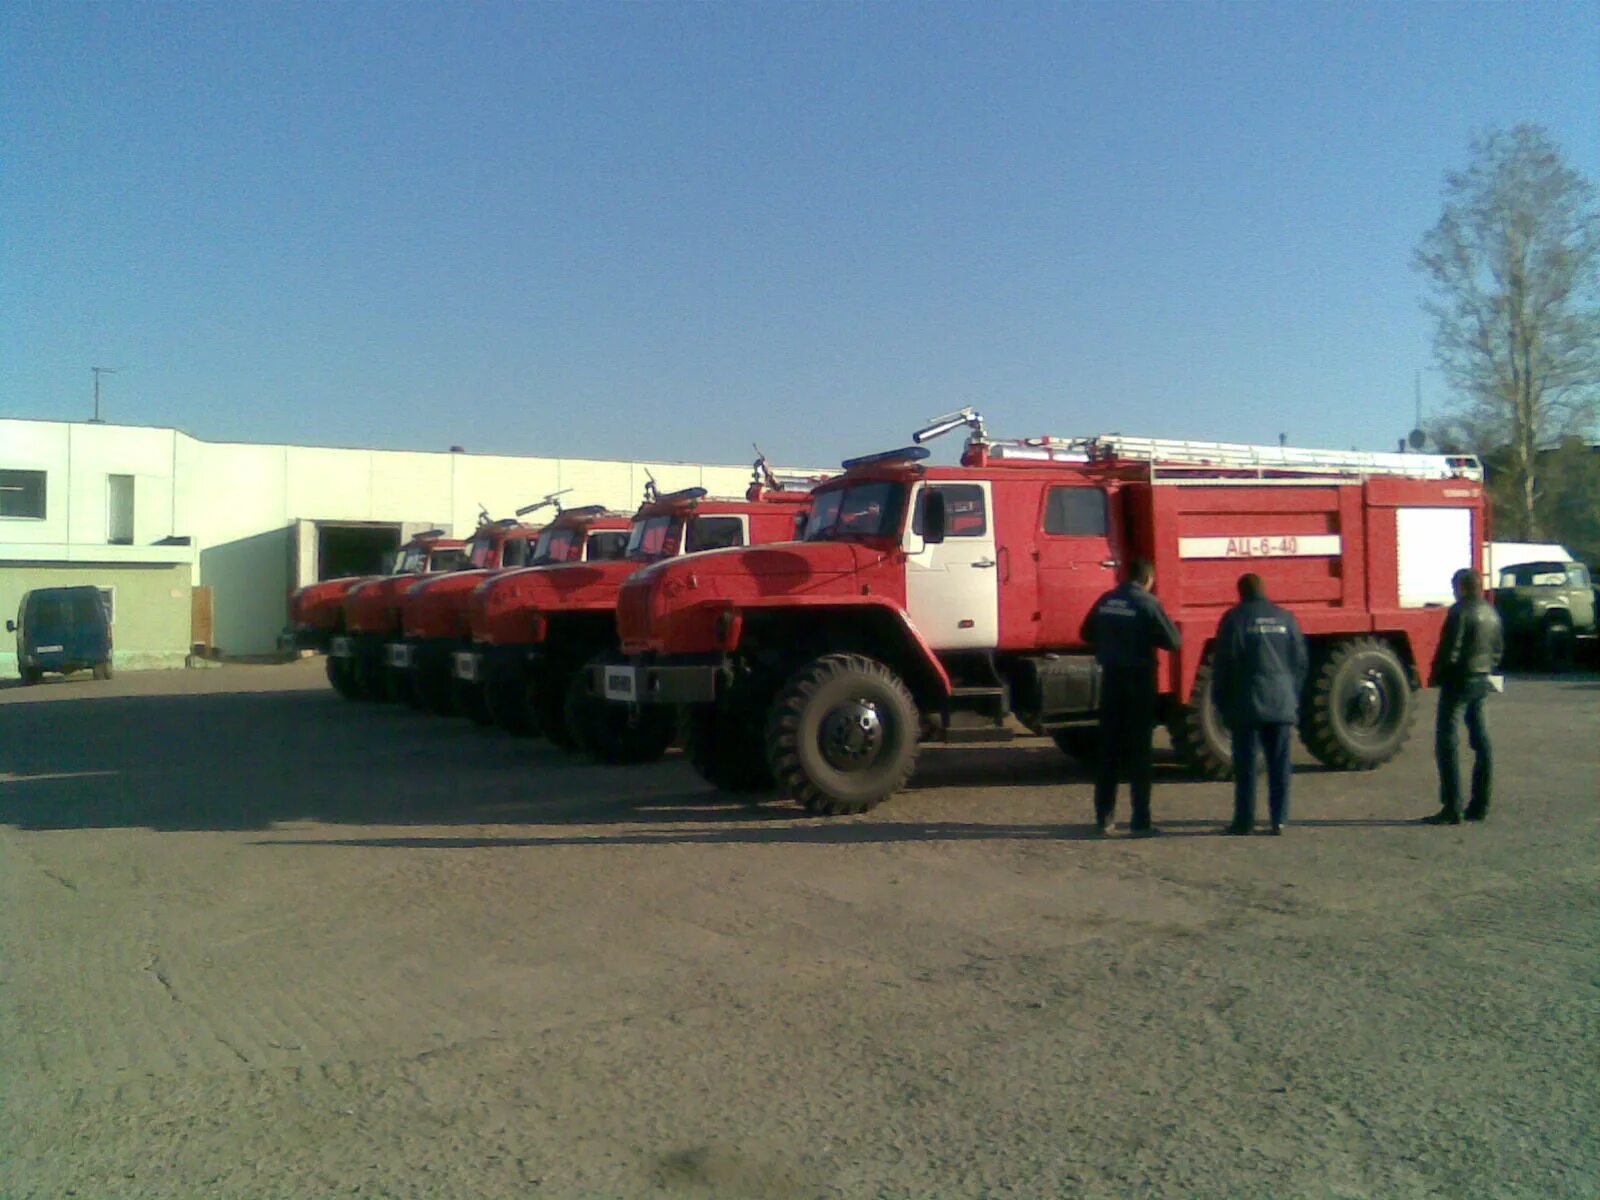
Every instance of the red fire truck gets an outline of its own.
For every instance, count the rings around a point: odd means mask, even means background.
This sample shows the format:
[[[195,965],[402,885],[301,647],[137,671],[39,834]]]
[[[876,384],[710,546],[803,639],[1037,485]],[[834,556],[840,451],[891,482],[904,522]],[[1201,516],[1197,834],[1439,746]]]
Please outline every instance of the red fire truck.
[[[290,644],[296,649],[310,649],[330,653],[326,668],[330,683],[342,694],[353,697],[361,695],[351,669],[351,657],[332,654],[332,644],[345,632],[345,602],[352,590],[365,583],[382,579],[387,576],[355,576],[322,581],[298,589],[290,595]],[[462,560],[462,542],[444,538],[440,530],[431,530],[412,537],[394,553],[389,576],[411,576],[450,569]]]
[[[454,656],[470,648],[469,612],[474,591],[487,580],[518,569],[620,557],[626,543],[626,521],[596,505],[562,511],[533,539],[522,541],[520,553],[504,553],[497,564],[487,555],[480,569],[459,571],[411,585],[401,607],[401,640],[389,642],[386,652],[391,669],[409,674],[408,693],[421,706],[444,716],[462,712],[481,725],[492,723],[482,689],[454,678]],[[519,517],[555,500],[551,497],[519,511]]]
[[[466,638],[466,609],[471,590],[492,573],[548,561],[548,548],[552,539],[535,526],[524,524],[518,518],[559,502],[555,494],[518,510],[517,517],[491,521],[485,512],[468,546],[464,568],[411,584],[400,598],[400,639],[387,642],[385,656],[388,669],[404,677],[396,690],[415,707],[450,716],[458,710],[451,669],[453,649]]]
[[[620,559],[626,551],[632,518],[597,505],[562,511],[547,529],[549,540],[540,549],[542,562],[480,580],[468,595],[465,608],[466,644],[452,651],[452,667],[458,707],[479,725],[498,724],[517,735],[530,736],[537,731],[536,716],[528,704],[524,667],[532,618],[523,609],[524,599],[539,593],[535,580],[561,564],[598,563]]]
[[[454,571],[466,563],[468,550],[464,541],[447,537],[441,529],[417,534],[398,557],[394,574],[359,581],[345,593],[342,602],[341,633],[330,638],[328,673],[330,681],[341,694],[352,699],[398,699],[384,663],[384,648],[390,634],[398,627],[399,601],[416,576]]]
[[[808,491],[787,489],[759,473],[743,500],[710,498],[702,487],[649,496],[633,518],[624,560],[531,570],[487,582],[475,593],[473,619],[474,654],[457,656],[463,672],[494,672],[490,706],[502,724],[515,733],[540,733],[559,746],[581,748],[605,762],[646,762],[663,754],[676,731],[676,714],[666,709],[645,713],[613,708],[590,690],[584,664],[617,650],[615,608],[618,589],[630,574],[649,562],[714,550],[788,540],[794,536],[796,516],[806,508]]]
[[[846,462],[844,474],[816,490],[803,541],[656,564],[629,579],[617,602],[624,658],[595,672],[596,684],[619,707],[690,706],[690,759],[711,783],[731,790],[775,787],[816,813],[859,813],[895,792],[910,775],[920,739],[973,740],[1008,736],[1008,717],[1080,754],[1093,750],[1100,673],[1078,633],[1087,611],[1134,555],[1154,561],[1157,593],[1183,632],[1183,648],[1160,661],[1164,716],[1180,757],[1205,776],[1224,777],[1231,771],[1229,740],[1210,696],[1210,644],[1244,570],[1260,573],[1273,599],[1298,614],[1315,658],[1302,708],[1301,738],[1318,759],[1337,768],[1368,769],[1393,758],[1409,734],[1417,689],[1437,644],[1454,570],[1480,563],[1486,512],[1479,465],[1472,457],[1349,453],[1107,436],[1071,439],[990,440],[976,411],[963,409],[918,432],[915,446]],[[965,425],[972,431],[958,467],[927,466],[923,440]]]

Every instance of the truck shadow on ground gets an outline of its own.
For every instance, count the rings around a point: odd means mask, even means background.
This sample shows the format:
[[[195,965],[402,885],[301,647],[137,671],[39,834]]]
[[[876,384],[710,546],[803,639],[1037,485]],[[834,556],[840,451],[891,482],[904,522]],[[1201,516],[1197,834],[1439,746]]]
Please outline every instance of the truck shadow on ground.
[[[0,705],[0,823],[24,829],[272,830],[295,821],[378,826],[632,826],[566,838],[528,837],[525,842],[833,842],[931,839],[1088,837],[1088,771],[1047,742],[1031,740],[998,747],[929,748],[904,802],[858,818],[816,819],[789,802],[755,803],[707,788],[675,752],[660,764],[621,768],[599,767],[535,740],[516,739],[460,721],[428,717],[397,706],[349,703],[324,690],[96,698]],[[1062,821],[1024,824],[911,820],[917,793],[933,799],[941,789],[1055,787],[1064,787]],[[461,838],[373,838],[347,844],[438,846],[519,844],[515,838],[478,835]],[[1169,761],[1157,767],[1160,790],[1198,786]],[[1211,833],[1219,821],[1162,821],[1171,837]]]

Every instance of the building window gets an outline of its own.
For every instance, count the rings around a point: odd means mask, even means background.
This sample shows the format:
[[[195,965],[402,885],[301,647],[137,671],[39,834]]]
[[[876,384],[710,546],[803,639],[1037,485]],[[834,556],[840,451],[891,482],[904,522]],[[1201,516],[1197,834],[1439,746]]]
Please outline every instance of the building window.
[[[108,540],[110,544],[131,545],[134,539],[135,478],[131,475],[108,475]]]
[[[32,519],[44,519],[46,515],[46,471],[0,469],[0,517]]]

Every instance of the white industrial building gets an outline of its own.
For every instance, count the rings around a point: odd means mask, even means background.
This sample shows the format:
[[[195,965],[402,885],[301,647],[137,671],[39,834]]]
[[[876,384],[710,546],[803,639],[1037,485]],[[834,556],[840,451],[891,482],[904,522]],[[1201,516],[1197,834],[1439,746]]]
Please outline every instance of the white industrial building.
[[[288,593],[295,587],[369,563],[415,531],[437,527],[463,537],[475,527],[481,507],[497,518],[555,491],[565,505],[600,504],[631,512],[652,476],[663,491],[700,485],[714,495],[741,495],[750,480],[750,467],[205,442],[175,429],[0,418],[0,616],[13,614],[25,590],[74,583],[95,583],[114,599],[116,658],[121,667],[181,665],[195,638],[192,613],[208,609],[208,642],[226,656],[270,655],[286,622]],[[16,672],[14,645],[0,641],[0,671]]]

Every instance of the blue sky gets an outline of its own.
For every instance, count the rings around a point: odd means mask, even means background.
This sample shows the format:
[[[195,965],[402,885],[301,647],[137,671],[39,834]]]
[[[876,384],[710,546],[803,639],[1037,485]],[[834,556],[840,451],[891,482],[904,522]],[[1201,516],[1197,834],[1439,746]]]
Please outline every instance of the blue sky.
[[[898,443],[926,416],[976,403],[996,434],[1120,432],[1387,448],[1411,426],[1414,372],[1430,409],[1445,402],[1409,253],[1439,213],[1444,172],[1465,165],[1470,135],[1488,126],[1541,123],[1590,179],[1600,178],[1600,5],[559,5],[9,3],[0,17],[0,415],[79,419],[90,414],[92,364],[125,368],[103,384],[105,416],[130,423],[176,425],[206,439],[740,462],[756,439],[779,461],[820,463]]]

